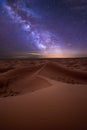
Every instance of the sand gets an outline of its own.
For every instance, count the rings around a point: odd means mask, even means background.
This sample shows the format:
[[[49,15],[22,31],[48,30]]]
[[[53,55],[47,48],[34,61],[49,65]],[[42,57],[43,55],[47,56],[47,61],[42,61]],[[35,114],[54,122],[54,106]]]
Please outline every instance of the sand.
[[[0,129],[3,130],[37,130],[57,130],[55,129],[64,130],[86,130],[87,128],[87,70],[87,59],[85,58],[83,59],[66,59],[44,60],[20,60],[0,61]]]

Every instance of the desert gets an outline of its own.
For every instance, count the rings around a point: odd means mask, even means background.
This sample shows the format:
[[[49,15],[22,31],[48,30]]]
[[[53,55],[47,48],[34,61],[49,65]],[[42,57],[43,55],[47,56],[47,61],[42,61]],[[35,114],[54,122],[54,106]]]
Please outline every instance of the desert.
[[[48,130],[53,129],[51,130],[57,129],[66,130],[70,129],[74,130],[76,129],[80,129],[84,130],[87,129],[87,58],[77,58],[63,59],[59,58],[61,59],[35,59],[33,60],[29,59],[23,60],[19,59],[13,60],[1,60],[0,63],[0,129],[5,130],[19,130],[17,129],[23,130],[27,129],[34,130]]]

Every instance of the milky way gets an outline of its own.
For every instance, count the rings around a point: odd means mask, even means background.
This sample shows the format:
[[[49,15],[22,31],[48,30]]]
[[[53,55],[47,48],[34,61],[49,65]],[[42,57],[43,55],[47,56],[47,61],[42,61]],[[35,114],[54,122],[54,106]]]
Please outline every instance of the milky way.
[[[24,44],[26,44],[26,40],[30,43],[30,42],[36,47],[40,54],[41,53],[43,54],[54,53],[52,52],[57,53],[62,53],[61,50],[60,42],[56,35],[55,35],[48,30],[47,30],[42,27],[41,27],[38,25],[38,27],[34,24],[38,24],[38,23],[38,22],[33,23],[30,19],[31,16],[33,20],[41,19],[36,15],[33,11],[29,10],[26,6],[21,3],[10,4],[6,2],[5,2],[2,7],[3,7],[3,11],[5,11],[7,15],[10,19],[10,22],[17,24],[21,29],[22,32],[24,32],[25,37],[22,37],[26,39]],[[24,18],[23,15],[23,14],[25,14]],[[22,33],[18,34],[21,35],[21,34]]]
[[[73,43],[71,42],[77,41],[77,46],[79,42],[81,48],[81,44],[78,39],[79,39],[78,37],[73,38],[78,40],[75,41],[75,40],[69,41],[67,39],[70,39],[70,34],[69,31],[68,32],[69,34],[69,36],[67,33],[67,31],[66,32],[66,33],[64,32],[66,29],[66,26],[64,28],[62,33],[62,27],[64,26],[59,23],[58,25],[54,22],[53,23],[49,20],[53,21],[54,19],[54,14],[50,11],[48,11],[50,7],[52,11],[54,7],[51,7],[51,3],[50,5],[49,3],[45,9],[45,5],[44,8],[46,11],[43,11],[41,8],[44,4],[44,1],[42,0],[42,5],[39,1],[40,7],[39,5],[35,7],[35,2],[39,0],[32,0],[32,2],[33,4],[34,2],[34,6],[32,5],[31,7],[31,2],[30,0],[30,4],[28,0],[12,0],[14,1],[8,0],[0,0],[1,8],[0,7],[1,12],[1,16],[0,14],[1,19],[0,24],[3,26],[5,25],[7,29],[8,31],[9,29],[9,33],[6,34],[6,30],[2,27],[1,35],[6,35],[2,38],[4,36],[1,36],[0,45],[4,38],[8,43],[7,42],[7,49],[8,50],[4,49],[8,52],[10,51],[12,52],[21,54],[21,52],[24,54],[31,53],[48,54],[55,54],[62,55],[65,53],[65,49],[71,51],[74,45],[76,47],[75,43],[71,44]],[[55,12],[55,16],[57,19],[54,21],[59,21],[57,20],[60,19],[58,15],[57,17]],[[11,43],[10,39],[12,39],[13,37],[13,43]],[[52,4],[52,5],[55,4],[55,0]],[[50,19],[50,14],[53,17],[51,18]],[[67,35],[68,38],[66,39],[66,34],[67,34],[68,36]],[[5,47],[6,44],[1,46]],[[68,30],[70,29],[70,28],[67,27],[67,29]],[[73,28],[71,31],[72,34],[73,30]],[[51,24],[52,23],[52,28],[51,26],[50,28]],[[62,26],[60,28],[60,24]],[[57,4],[59,4],[58,1]],[[13,34],[11,33],[12,31],[13,33]],[[60,6],[61,8],[61,3]],[[56,11],[56,6],[55,9]],[[74,52],[76,51],[75,49]],[[39,8],[35,8],[37,7]],[[64,20],[63,18],[62,20]],[[2,32],[3,30],[3,34]],[[69,50],[70,48],[71,50]]]

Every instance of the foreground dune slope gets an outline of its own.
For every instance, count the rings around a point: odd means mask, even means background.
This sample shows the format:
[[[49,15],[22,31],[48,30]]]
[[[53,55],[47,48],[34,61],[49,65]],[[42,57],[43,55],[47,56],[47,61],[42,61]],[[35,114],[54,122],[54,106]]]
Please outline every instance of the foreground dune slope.
[[[68,130],[73,129],[71,130],[80,129],[85,130],[87,127],[87,86],[85,85],[74,85],[64,84],[59,82],[53,81],[48,81],[54,84],[53,85],[53,86],[41,89],[42,90],[35,91],[32,93],[28,93],[24,95],[14,97],[2,98],[0,100],[0,129],[9,130],[16,130],[20,129],[22,130],[27,129],[34,130],[38,129],[39,130],[48,130],[53,129],[51,130],[58,129],[70,129]]]

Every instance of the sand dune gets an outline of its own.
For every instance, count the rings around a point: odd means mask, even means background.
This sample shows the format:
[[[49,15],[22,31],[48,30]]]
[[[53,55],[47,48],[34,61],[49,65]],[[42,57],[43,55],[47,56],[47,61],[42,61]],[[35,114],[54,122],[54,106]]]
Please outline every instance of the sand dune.
[[[58,59],[53,61],[55,61],[62,66],[63,66],[68,69],[72,70],[76,70],[80,71],[87,72],[87,58],[72,58],[74,59],[70,58],[68,59]]]
[[[43,71],[42,71],[38,74],[45,76],[54,80],[65,82],[69,83],[73,83],[78,84],[76,83],[83,84],[87,84],[87,72],[80,71],[76,70],[72,70],[65,68],[67,67],[61,66],[57,63],[55,62],[50,63],[52,62],[50,62],[44,67]]]
[[[54,81],[59,81],[67,83],[76,84],[87,84],[87,73],[80,69],[81,70],[76,69],[71,69],[70,70],[71,64],[70,60],[67,64],[68,64],[68,69],[65,65],[64,67],[64,64],[66,60],[64,60],[63,59],[62,64],[60,60],[56,61],[56,60],[35,60],[30,61],[26,60],[25,61],[21,60],[17,61],[17,60],[15,61],[6,61],[5,66],[4,63],[5,61],[0,62],[1,63],[0,74],[0,94],[1,98],[3,95],[4,97],[13,96],[20,94],[34,91],[45,87],[44,85],[44,81],[46,83],[45,85],[51,86],[51,83],[47,83],[47,81],[46,76],[49,79],[56,80]],[[80,63],[79,60],[74,59],[77,60],[75,61],[74,61],[72,60],[74,64],[75,65],[75,63],[76,61],[76,65],[78,60],[78,63]],[[36,83],[32,85],[31,81],[34,82]],[[43,77],[38,77],[38,76],[42,76]],[[69,63],[70,61],[70,65],[69,67]],[[85,61],[84,64],[85,65],[86,65]],[[79,65],[81,67],[81,68],[83,67]],[[76,67],[74,65],[74,68]],[[38,83],[39,80],[39,85]],[[42,82],[42,86],[41,84]]]
[[[0,130],[81,130],[86,130],[87,128],[87,70],[87,60],[85,59],[54,59],[50,60],[20,60],[0,61]]]
[[[15,82],[9,86],[10,89],[14,91],[12,92],[19,92],[19,94],[22,94],[34,92],[34,91],[48,87],[51,87],[52,85],[49,81],[42,77],[38,77],[38,76],[36,77],[32,77],[31,81],[30,78],[31,77],[26,76],[28,77],[26,77],[23,79],[21,79],[16,82]]]
[[[31,80],[36,74],[37,76],[37,74],[40,70],[40,68],[41,70],[43,66],[42,65],[38,65],[40,66],[28,67],[17,69],[11,70],[7,72],[2,74],[1,76],[0,74],[0,95],[3,96],[7,97],[7,96],[19,94],[21,92],[19,91],[13,91],[11,87],[8,87],[11,86],[12,83],[16,82],[21,79],[22,80],[26,77],[28,76],[29,77],[28,80]],[[21,86],[20,87],[21,89]]]
[[[32,93],[26,93],[28,94],[13,97],[1,98],[0,101],[0,129],[3,130],[86,130],[87,128],[87,86],[79,85],[72,85],[60,83],[61,82],[52,81],[53,83],[53,86],[44,88],[37,91],[35,91]],[[51,82],[51,81],[50,79],[49,82]]]

